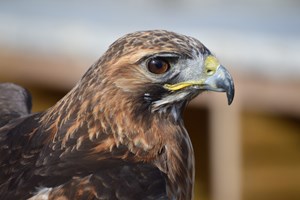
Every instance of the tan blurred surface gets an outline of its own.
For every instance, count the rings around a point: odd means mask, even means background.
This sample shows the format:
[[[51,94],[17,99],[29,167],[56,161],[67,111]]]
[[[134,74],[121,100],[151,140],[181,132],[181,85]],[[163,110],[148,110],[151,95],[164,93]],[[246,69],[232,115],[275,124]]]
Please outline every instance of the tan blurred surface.
[[[280,200],[284,199],[291,200],[297,200],[300,196],[300,155],[300,119],[290,117],[287,115],[275,115],[264,113],[254,113],[248,112],[243,115],[242,128],[243,126],[243,140],[243,156],[244,200]]]

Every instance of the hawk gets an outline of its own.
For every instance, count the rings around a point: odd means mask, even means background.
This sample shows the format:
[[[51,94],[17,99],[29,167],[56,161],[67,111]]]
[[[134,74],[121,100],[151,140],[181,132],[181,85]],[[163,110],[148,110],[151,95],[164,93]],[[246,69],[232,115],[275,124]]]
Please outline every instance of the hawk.
[[[194,156],[192,144],[184,125],[181,113],[191,99],[204,91],[226,92],[229,105],[234,98],[234,86],[232,78],[229,73],[203,44],[194,38],[163,30],[151,30],[131,33],[115,41],[98,61],[92,65],[73,89],[50,109],[39,113],[31,113],[31,97],[27,90],[13,84],[1,84],[0,93],[0,199],[24,199],[35,200],[39,199],[88,200],[96,199],[125,200],[135,199],[152,200],[163,200],[168,199],[189,200],[193,198],[194,175]]]

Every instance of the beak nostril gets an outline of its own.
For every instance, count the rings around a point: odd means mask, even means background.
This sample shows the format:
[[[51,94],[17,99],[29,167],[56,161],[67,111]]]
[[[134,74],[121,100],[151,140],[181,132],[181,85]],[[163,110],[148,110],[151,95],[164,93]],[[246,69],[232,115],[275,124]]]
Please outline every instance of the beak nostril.
[[[214,70],[208,69],[206,70],[206,74],[210,76],[214,74],[216,72]]]

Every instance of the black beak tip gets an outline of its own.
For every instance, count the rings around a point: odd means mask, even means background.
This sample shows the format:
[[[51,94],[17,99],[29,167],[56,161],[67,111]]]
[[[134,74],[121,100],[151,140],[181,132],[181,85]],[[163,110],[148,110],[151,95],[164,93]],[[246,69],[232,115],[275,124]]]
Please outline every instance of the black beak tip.
[[[234,84],[231,78],[231,80],[230,86],[226,92],[228,102],[228,106],[229,104],[230,106],[233,101],[235,92]]]
[[[228,105],[232,105],[231,104],[233,101],[234,97],[234,93],[229,93],[228,91],[227,95]]]

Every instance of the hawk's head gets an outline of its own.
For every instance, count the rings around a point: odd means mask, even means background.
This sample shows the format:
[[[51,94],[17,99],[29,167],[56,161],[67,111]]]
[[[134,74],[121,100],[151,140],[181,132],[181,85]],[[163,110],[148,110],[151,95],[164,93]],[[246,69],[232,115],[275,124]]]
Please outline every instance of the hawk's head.
[[[161,113],[170,111],[177,119],[179,110],[192,98],[201,92],[207,90],[226,92],[229,105],[232,101],[234,96],[234,87],[232,78],[228,72],[202,43],[194,38],[163,30],[155,30],[151,31],[142,31],[129,34],[119,39],[111,45],[106,53],[102,56],[97,64],[86,74],[90,80],[90,75],[97,75],[97,81],[94,80],[90,82],[97,83],[100,81],[107,88],[113,89],[118,97],[120,102],[125,99],[132,102],[135,108],[142,112],[147,110],[153,112],[157,111]]]

